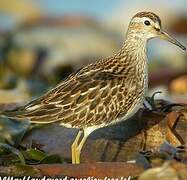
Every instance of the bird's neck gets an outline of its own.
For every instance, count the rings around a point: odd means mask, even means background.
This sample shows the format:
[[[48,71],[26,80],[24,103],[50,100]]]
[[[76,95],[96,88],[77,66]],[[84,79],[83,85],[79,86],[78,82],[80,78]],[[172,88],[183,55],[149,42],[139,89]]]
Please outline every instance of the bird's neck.
[[[124,72],[120,70],[123,69],[125,74],[126,69],[130,69],[132,73],[142,76],[143,74],[147,74],[147,61],[146,48],[147,40],[145,40],[142,38],[132,34],[127,34],[127,37],[121,49],[115,56],[114,60],[117,59],[118,69],[115,70],[118,71],[121,73],[123,73]]]
[[[135,34],[131,33],[130,33],[126,35],[128,36],[127,37],[123,45],[123,46],[117,55],[119,57],[120,61],[126,64],[132,65],[136,66],[143,65],[143,66],[147,64],[147,49],[146,47],[147,43],[147,39],[145,39]]]
[[[128,33],[127,36],[127,37],[122,48],[124,51],[124,53],[127,53],[131,58],[131,60],[135,61],[146,60],[146,51],[147,51],[146,47],[147,43],[147,39],[144,38],[136,34],[132,33]]]

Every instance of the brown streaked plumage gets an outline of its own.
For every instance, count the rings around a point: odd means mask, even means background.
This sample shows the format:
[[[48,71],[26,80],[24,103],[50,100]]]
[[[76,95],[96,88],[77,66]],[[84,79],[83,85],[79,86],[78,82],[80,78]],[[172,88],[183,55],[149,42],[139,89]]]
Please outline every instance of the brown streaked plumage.
[[[159,17],[160,16],[158,16],[155,14],[151,12],[141,12],[137,13],[134,17],[141,17],[139,18],[143,17],[147,17],[153,21],[154,22],[158,22],[161,28],[161,21]]]
[[[123,47],[114,55],[108,58],[98,61],[83,68],[78,72],[69,76],[66,80],[62,82],[56,87],[39,98],[16,110],[11,112],[4,112],[2,113],[8,116],[12,116],[18,118],[28,119],[35,123],[47,123],[60,122],[67,127],[78,128],[80,130],[72,146],[72,163],[80,163],[80,156],[81,150],[86,139],[90,133],[97,129],[120,121],[125,120],[131,116],[139,109],[143,102],[148,86],[148,76],[146,50],[147,39],[148,40],[155,37],[160,37],[169,41],[177,45],[183,49],[186,49],[180,43],[161,30],[161,22],[158,16],[150,12],[142,12],[135,15],[131,20]],[[83,132],[83,139],[79,140]]]

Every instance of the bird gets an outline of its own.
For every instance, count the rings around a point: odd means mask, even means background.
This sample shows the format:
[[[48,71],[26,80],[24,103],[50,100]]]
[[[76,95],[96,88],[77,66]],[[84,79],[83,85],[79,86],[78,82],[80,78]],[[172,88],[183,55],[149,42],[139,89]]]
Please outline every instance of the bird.
[[[178,46],[183,50],[187,50],[182,44],[162,30],[161,20],[154,12],[139,12],[134,15],[130,21],[124,42],[122,46],[115,54],[103,59],[100,59],[84,67],[78,71],[68,76],[65,80],[61,82],[54,88],[48,91],[36,99],[12,111],[5,111],[0,114],[18,119],[27,119],[31,121],[31,123],[57,123],[68,128],[74,128],[79,130],[71,147],[72,157],[72,164],[79,164],[80,162],[81,152],[87,138],[92,132],[100,128],[112,125],[128,119],[136,113],[143,104],[148,88],[148,69],[147,46],[148,40],[158,37],[159,38],[164,39]]]

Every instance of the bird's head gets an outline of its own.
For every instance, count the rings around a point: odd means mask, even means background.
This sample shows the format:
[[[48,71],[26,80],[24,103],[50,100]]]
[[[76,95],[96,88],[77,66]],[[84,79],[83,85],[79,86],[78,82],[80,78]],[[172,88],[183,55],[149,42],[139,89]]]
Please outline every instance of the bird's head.
[[[140,12],[133,16],[129,26],[128,33],[132,36],[146,40],[148,40],[152,38],[158,37],[162,39],[166,40],[180,47],[181,49],[186,50],[186,48],[174,38],[172,37],[162,30],[161,21],[159,17],[155,14],[151,12]]]

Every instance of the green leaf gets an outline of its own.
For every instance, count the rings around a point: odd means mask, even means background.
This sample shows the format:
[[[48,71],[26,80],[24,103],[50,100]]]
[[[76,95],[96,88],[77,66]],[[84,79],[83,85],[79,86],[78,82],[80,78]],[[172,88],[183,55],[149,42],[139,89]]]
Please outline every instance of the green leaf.
[[[6,117],[0,117],[0,142],[3,143],[7,142],[12,145],[17,146],[18,146],[26,132],[30,124],[29,121],[26,120],[18,121],[11,119],[10,119]]]
[[[41,161],[43,159],[47,156],[46,153],[43,152],[39,150],[35,149],[27,149],[24,153],[25,158],[29,160]]]
[[[50,164],[63,163],[63,161],[61,157],[59,155],[53,154],[54,155],[49,155],[44,158],[44,159],[40,161],[40,164]]]
[[[3,174],[6,176],[12,176],[19,177],[26,176],[33,177],[37,177],[41,175],[39,170],[37,168],[27,165],[15,165],[11,167],[11,171],[7,174]]]
[[[19,159],[22,165],[23,164],[24,166],[25,162],[25,161],[24,157],[21,152],[17,149],[9,145],[4,143],[0,143],[0,147],[2,148],[6,151],[8,151],[18,156]]]

